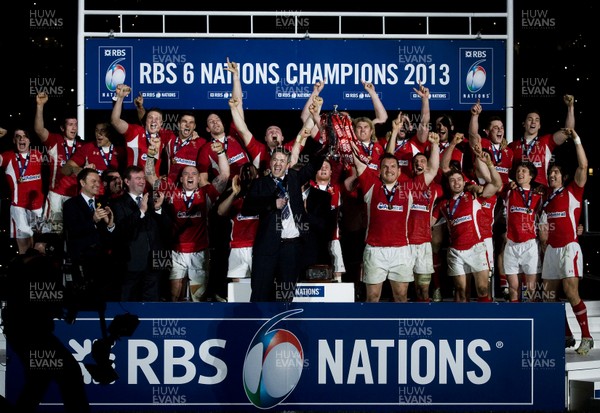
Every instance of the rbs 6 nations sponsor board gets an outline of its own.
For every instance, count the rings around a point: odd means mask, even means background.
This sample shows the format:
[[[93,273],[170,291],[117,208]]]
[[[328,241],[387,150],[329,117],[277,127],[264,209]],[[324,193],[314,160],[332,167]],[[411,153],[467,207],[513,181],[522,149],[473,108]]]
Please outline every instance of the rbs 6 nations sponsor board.
[[[92,342],[100,336],[98,317],[93,313],[81,313],[73,326],[58,321],[56,332],[82,366],[87,392],[93,409],[184,411],[326,410],[393,411],[406,410],[505,411],[509,410],[558,411],[564,407],[564,303],[517,305],[506,303],[480,304],[308,303],[148,303],[108,303],[107,320],[126,311],[139,316],[140,324],[132,335],[117,340],[109,355],[119,379],[104,385],[94,382],[83,364],[90,362]],[[6,382],[8,399],[16,400],[23,380],[21,366],[9,350]],[[42,411],[57,411],[62,401],[57,390],[47,395],[41,407]]]
[[[231,96],[232,84],[231,73],[226,70],[226,57],[238,63],[244,96],[244,105],[252,109],[290,110],[301,109],[313,90],[314,83],[326,79],[327,84],[322,94],[328,110],[335,104],[341,109],[372,110],[371,98],[361,81],[371,82],[387,109],[420,110],[420,97],[412,90],[422,84],[430,89],[431,99],[438,110],[468,110],[478,100],[490,110],[503,110],[506,104],[506,68],[505,43],[499,40],[342,40],[228,39],[90,39],[85,41],[85,109],[110,109],[117,85],[124,82],[134,89],[125,103],[131,103],[141,93],[148,107],[157,106],[163,109],[228,109],[227,101]]]

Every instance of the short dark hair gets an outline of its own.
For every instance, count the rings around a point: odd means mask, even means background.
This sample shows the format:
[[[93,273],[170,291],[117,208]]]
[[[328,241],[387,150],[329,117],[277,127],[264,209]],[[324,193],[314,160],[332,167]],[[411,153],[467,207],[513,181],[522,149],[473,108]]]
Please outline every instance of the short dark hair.
[[[414,155],[413,156],[411,161],[411,165],[414,166],[415,161],[417,157],[422,156],[426,158],[428,160],[427,156],[422,152],[419,152]]]
[[[144,172],[144,168],[141,167],[137,165],[129,165],[125,170],[123,176],[124,179],[126,179],[130,180],[133,173],[135,173]]]
[[[436,123],[438,122],[444,126],[449,130],[454,128],[454,123],[452,117],[448,114],[443,114],[436,119]]]
[[[532,181],[536,180],[537,174],[537,169],[533,163],[529,161],[519,161],[515,166],[514,171],[515,169],[515,174],[518,167],[524,167],[528,169],[532,177]]]
[[[570,181],[571,177],[569,173],[566,168],[562,165],[555,163],[550,163],[548,167],[547,174],[547,176],[549,176],[551,172],[552,169],[555,168],[559,170],[561,174],[562,178],[562,185],[564,186]]]
[[[109,175],[109,174],[114,173],[118,173],[120,176],[120,172],[116,169],[112,168],[107,168],[107,169],[103,171],[101,178],[104,183],[109,184],[114,178],[110,176]]]
[[[487,124],[487,128],[489,129],[493,121],[499,121],[503,123],[504,124],[503,120],[500,116],[494,115],[488,118]]]
[[[93,173],[98,174],[99,176],[99,172],[95,169],[91,168],[84,168],[80,170],[81,171],[77,174],[77,178],[78,182],[79,182],[83,180],[84,182],[87,177],[87,176]]]
[[[447,179],[453,175],[457,174],[462,176],[464,180],[464,175],[460,169],[452,168],[451,167],[448,171],[444,172],[443,176]]]
[[[380,156],[379,163],[380,167],[381,166],[383,162],[383,160],[388,159],[393,159],[397,161],[397,159],[393,154],[386,152]]]
[[[275,153],[281,153],[285,155],[287,158],[289,162],[291,154],[285,147],[280,145],[280,146],[275,147],[272,152],[271,156],[272,158]]]

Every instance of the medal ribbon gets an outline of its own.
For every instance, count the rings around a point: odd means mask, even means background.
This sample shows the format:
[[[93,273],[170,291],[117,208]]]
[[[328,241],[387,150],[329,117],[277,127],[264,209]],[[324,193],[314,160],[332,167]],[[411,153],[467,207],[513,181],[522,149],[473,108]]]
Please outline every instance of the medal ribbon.
[[[521,186],[517,186],[524,204],[527,209],[528,213],[531,211],[531,204],[532,200],[533,190],[530,189],[528,195],[527,200],[526,198],[525,191]]]
[[[452,211],[450,211],[450,202],[448,202],[447,207],[447,213],[450,220],[454,219],[453,218],[453,216],[457,209],[461,201],[464,194],[464,192],[461,192],[457,198],[455,203],[452,209]]]
[[[384,193],[388,201],[388,205],[391,207],[392,206],[392,202],[398,186],[398,182],[396,182],[390,191],[384,183],[383,186]]]
[[[524,137],[522,137],[522,142],[523,150],[527,159],[529,159],[529,155],[531,151],[536,143],[538,139],[538,136],[537,136],[530,142],[532,143],[528,144],[527,143]]]
[[[150,146],[151,139],[151,135],[150,133],[146,131],[146,133],[147,145]]]
[[[550,202],[566,188],[562,187],[552,193],[546,201],[544,202],[543,206],[544,210]]]
[[[112,159],[114,146],[112,143],[109,148],[109,152],[105,154],[103,147],[98,146],[98,149],[101,156],[106,166],[109,167]]]
[[[224,152],[227,152],[228,144],[228,139],[229,138],[225,137],[223,143],[222,143]],[[221,142],[217,139],[213,138],[212,141],[213,142]]]
[[[66,160],[69,160],[75,152],[76,150],[76,142],[74,141],[73,145],[70,149],[66,141],[67,140],[63,140],[63,145],[65,153]]]
[[[19,173],[19,177],[22,178],[25,176],[27,167],[28,167],[30,159],[30,153],[28,152],[25,159],[24,164],[22,164],[21,155],[20,153],[16,153],[16,158],[18,165]]]
[[[502,156],[502,151],[499,147],[497,150],[495,144],[491,144],[492,153],[494,158],[495,164],[497,165],[501,162]]]
[[[362,142],[360,142],[362,148],[369,158],[371,157],[373,148],[373,142],[370,142],[368,146],[366,145]]]
[[[189,144],[190,140],[189,138],[184,141],[181,140],[179,136],[177,136],[175,141],[173,145],[173,156],[174,158],[177,152],[188,144]]]
[[[195,195],[195,191],[193,192],[189,198],[188,199],[184,190],[183,195],[183,199],[186,205],[186,209],[187,207],[188,211],[191,207],[192,206]]]
[[[394,153],[395,153],[404,147],[408,141],[408,139],[404,139],[399,142],[397,140],[396,144],[396,148],[394,149]]]

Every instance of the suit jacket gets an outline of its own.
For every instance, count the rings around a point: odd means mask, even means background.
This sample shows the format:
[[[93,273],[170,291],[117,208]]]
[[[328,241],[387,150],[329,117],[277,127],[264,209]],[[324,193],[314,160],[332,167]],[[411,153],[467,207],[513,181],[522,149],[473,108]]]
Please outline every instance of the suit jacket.
[[[259,215],[259,225],[253,248],[253,255],[272,255],[278,250],[281,239],[281,211],[276,206],[276,201],[279,196],[279,190],[272,176],[264,176],[254,180],[245,199],[242,209],[242,215],[250,216]],[[302,196],[302,186],[312,179],[323,163],[324,156],[316,154],[311,157],[309,162],[298,170],[289,169],[286,178],[289,201],[296,226],[302,237],[306,236],[310,228],[309,221]]]
[[[140,208],[127,192],[111,202],[111,208],[114,214],[115,224],[115,252],[116,257],[126,263],[127,269],[131,271],[143,271],[151,268],[152,252],[170,250],[170,229],[172,223],[167,212],[163,210],[159,215],[150,207],[142,219]]]
[[[63,206],[63,212],[64,230],[67,248],[67,256],[76,261],[84,261],[98,257],[108,251],[112,238],[112,234],[108,231],[106,223],[102,221],[94,224],[93,217],[93,213],[89,208],[89,206],[81,194],[66,200]]]
[[[329,243],[331,240],[331,236],[337,223],[336,218],[337,218],[336,211],[331,209],[331,193],[311,186],[305,202],[309,226],[303,257],[305,262],[304,266],[308,266],[316,264],[330,264],[331,260],[329,252]]]

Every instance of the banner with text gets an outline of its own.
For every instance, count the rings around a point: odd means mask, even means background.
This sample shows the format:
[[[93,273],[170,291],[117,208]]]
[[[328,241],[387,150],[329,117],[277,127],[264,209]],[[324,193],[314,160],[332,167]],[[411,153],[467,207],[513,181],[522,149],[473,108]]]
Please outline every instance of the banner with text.
[[[506,42],[499,40],[333,40],[245,39],[106,39],[88,38],[85,42],[85,109],[110,109],[116,86],[121,83],[131,86],[132,92],[125,103],[132,103],[135,96],[143,95],[146,108],[156,106],[165,109],[227,110],[232,88],[231,73],[226,70],[226,58],[239,63],[245,108],[253,109],[292,110],[302,109],[316,82],[325,79],[327,85],[321,94],[325,102],[324,109],[329,110],[335,105],[341,110],[369,110],[373,108],[370,96],[365,90],[362,81],[370,82],[388,110],[421,110],[420,97],[412,90],[422,84],[430,88],[432,109],[441,110],[468,110],[478,100],[489,110],[504,110],[506,103]]]
[[[560,411],[565,405],[564,303],[546,303],[519,305],[504,303],[487,304],[307,303],[145,303],[108,303],[107,322],[125,312],[138,315],[140,324],[132,335],[118,339],[110,351],[110,359],[119,378],[108,384],[96,383],[83,365],[91,362],[92,342],[101,336],[98,316],[91,312],[80,313],[73,326],[57,320],[56,333],[81,364],[88,396],[94,411],[113,410],[191,411],[216,410],[240,411],[261,410],[318,410],[397,411],[403,409],[414,411],[448,410],[461,411]],[[9,348],[6,385],[7,397],[14,402],[23,385],[23,375],[18,359]],[[62,407],[59,391],[54,387],[46,396],[40,411],[59,411]]]

